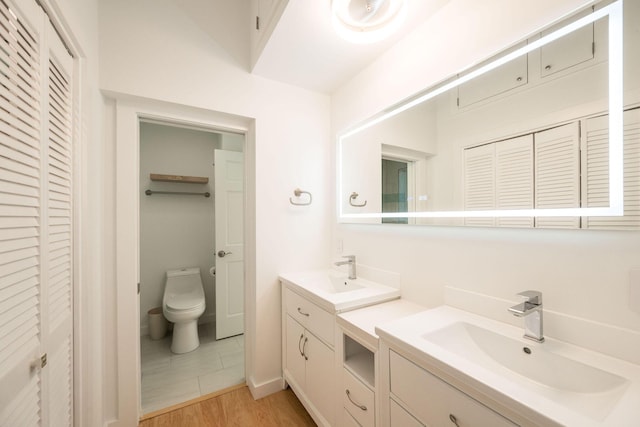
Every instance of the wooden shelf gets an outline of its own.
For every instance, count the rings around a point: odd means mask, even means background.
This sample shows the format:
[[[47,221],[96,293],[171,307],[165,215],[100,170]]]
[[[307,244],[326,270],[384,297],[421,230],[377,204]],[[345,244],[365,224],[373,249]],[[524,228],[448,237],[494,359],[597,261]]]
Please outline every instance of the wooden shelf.
[[[193,183],[194,184],[207,184],[210,178],[206,177],[197,177],[191,176],[175,175],[157,174],[151,173],[149,178],[153,181],[168,182]]]

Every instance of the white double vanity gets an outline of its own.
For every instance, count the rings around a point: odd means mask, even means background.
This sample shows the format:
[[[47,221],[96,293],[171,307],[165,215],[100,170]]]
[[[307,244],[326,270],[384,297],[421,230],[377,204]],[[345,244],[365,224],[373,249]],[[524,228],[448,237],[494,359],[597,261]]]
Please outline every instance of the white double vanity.
[[[640,422],[640,366],[547,337],[542,343],[523,338],[523,329],[448,306],[429,309],[401,299],[399,289],[362,279],[349,279],[347,275],[332,271],[316,271],[280,275],[282,290],[282,339],[283,387],[290,386],[319,426],[401,427],[424,426],[492,426],[637,426]]]

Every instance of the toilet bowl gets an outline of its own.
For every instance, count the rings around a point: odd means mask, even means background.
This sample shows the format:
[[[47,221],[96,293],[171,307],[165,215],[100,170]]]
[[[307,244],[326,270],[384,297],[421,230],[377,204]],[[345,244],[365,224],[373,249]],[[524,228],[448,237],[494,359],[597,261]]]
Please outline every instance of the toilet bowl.
[[[163,313],[167,320],[174,323],[171,351],[178,354],[192,351],[199,347],[199,340],[197,326],[198,318],[205,312],[205,298],[199,268],[187,268],[176,270],[167,270],[163,302]]]

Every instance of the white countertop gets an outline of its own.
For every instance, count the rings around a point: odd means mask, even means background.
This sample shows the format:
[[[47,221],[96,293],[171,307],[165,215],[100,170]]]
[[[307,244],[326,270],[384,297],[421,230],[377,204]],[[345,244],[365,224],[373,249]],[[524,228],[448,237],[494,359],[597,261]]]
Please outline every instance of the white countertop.
[[[417,304],[401,299],[395,300],[362,308],[342,313],[337,316],[337,324],[347,332],[364,341],[372,347],[377,349],[378,343],[378,336],[375,331],[376,326],[379,326],[391,321],[398,319],[426,310],[426,308]]]
[[[360,288],[344,292],[337,292],[331,291],[333,285],[330,282],[330,277],[343,277],[347,281],[347,276],[333,270],[317,270],[281,274],[280,279],[286,287],[306,298],[317,305],[331,313],[338,313],[379,303],[399,298],[401,293],[398,289],[361,278],[351,281],[357,284]]]
[[[385,343],[407,355],[417,363],[427,368],[462,390],[489,406],[493,403],[509,409],[534,425],[558,425],[588,427],[592,426],[623,427],[640,426],[640,366],[618,359],[549,338],[542,345],[522,338],[523,329],[446,306],[442,306],[382,324],[375,328],[375,332]],[[544,350],[614,374],[628,380],[623,386],[603,393],[582,393],[563,391],[536,382],[504,367],[496,368],[495,364],[484,364],[446,349],[424,338],[426,334],[433,333],[457,322],[464,322],[516,340],[535,350],[536,346],[545,346]]]

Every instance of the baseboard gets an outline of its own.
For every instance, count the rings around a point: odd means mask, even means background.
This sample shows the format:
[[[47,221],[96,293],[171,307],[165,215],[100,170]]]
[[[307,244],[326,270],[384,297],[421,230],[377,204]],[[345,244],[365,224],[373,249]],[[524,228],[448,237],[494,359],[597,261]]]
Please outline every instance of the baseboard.
[[[278,377],[268,381],[260,383],[256,383],[254,377],[247,378],[247,384],[252,395],[255,400],[257,400],[282,390],[282,377]]]

